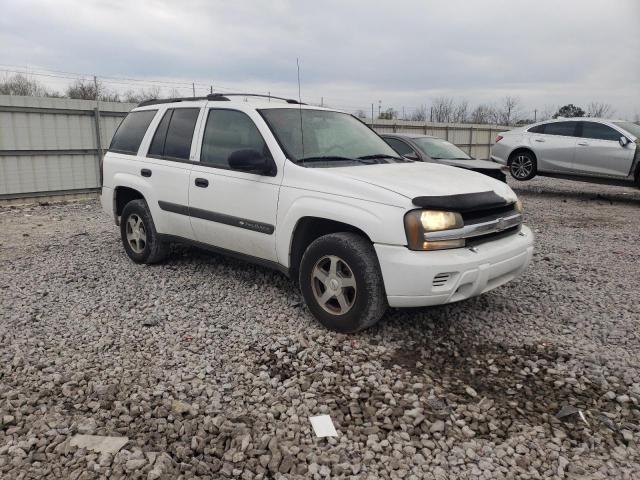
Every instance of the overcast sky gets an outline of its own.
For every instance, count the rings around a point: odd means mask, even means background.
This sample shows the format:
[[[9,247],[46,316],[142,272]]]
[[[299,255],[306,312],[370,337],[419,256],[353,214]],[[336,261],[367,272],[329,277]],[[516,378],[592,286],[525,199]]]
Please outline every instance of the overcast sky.
[[[193,81],[203,84],[198,93],[204,93],[204,85],[296,96],[296,57],[300,58],[303,101],[319,102],[322,95],[326,104],[352,110],[358,107],[370,111],[372,102],[409,110],[442,95],[467,99],[472,106],[482,102],[496,102],[507,94],[519,97],[525,112],[570,103],[584,105],[593,100],[612,104],[618,116],[631,118],[640,113],[640,0],[550,0],[522,1],[471,0],[373,2],[369,1],[310,1],[122,0],[58,0],[54,1],[0,0],[0,70],[8,65],[116,77],[169,81]],[[68,80],[51,77],[34,77],[62,90]],[[111,83],[110,87],[120,89],[136,86]]]

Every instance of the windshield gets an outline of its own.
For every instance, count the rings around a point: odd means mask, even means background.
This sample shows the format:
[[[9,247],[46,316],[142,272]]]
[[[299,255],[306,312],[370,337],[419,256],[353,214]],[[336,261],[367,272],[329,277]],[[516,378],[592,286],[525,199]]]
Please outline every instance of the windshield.
[[[349,114],[331,111],[304,109],[279,108],[259,110],[263,117],[280,143],[289,159],[293,161],[312,160],[321,160],[338,164],[345,161],[361,165],[365,161],[360,159],[366,158],[368,163],[403,161],[391,147],[364,124]]]
[[[613,122],[616,126],[625,130],[635,136],[635,137],[640,138],[640,125],[630,122]]]
[[[419,147],[421,151],[425,153],[433,159],[463,159],[468,160],[472,158],[457,146],[445,140],[437,138],[421,137],[413,139],[414,143]]]

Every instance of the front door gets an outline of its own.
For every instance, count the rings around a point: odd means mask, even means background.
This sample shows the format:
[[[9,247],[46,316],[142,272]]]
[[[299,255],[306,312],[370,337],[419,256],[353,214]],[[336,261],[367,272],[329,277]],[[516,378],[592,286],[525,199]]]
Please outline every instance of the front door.
[[[620,145],[620,137],[624,135],[608,125],[596,122],[583,121],[582,126],[582,138],[578,139],[576,152],[574,160],[575,173],[584,175],[625,177],[629,175],[632,166],[635,149],[633,143],[625,146]]]
[[[200,149],[199,163],[193,165],[190,175],[189,212],[193,229],[198,241],[224,249],[276,262],[275,230],[279,188],[282,180],[282,172],[273,162],[273,171],[268,174],[260,174],[234,170],[229,164],[229,156],[240,150],[255,150],[273,161],[265,140],[253,119],[247,114],[238,110],[212,108],[208,112]]]

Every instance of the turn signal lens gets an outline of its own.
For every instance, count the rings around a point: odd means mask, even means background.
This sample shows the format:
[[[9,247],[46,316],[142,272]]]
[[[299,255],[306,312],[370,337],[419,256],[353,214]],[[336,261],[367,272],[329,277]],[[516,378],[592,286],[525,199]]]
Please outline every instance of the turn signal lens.
[[[515,209],[518,213],[522,213],[523,211],[523,205],[521,201],[519,200],[518,199],[515,203]]]
[[[464,226],[463,220],[460,214],[455,212],[424,210],[415,210],[405,214],[405,227],[409,248],[413,250],[434,250],[463,247],[465,244],[465,239],[458,239],[426,242],[425,233],[461,228]]]

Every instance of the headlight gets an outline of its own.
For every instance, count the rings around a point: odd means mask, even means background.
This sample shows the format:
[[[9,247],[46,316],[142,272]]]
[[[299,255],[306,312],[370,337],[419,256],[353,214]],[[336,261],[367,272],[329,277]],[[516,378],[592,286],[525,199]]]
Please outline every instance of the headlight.
[[[464,225],[461,215],[455,212],[424,210],[415,210],[408,212],[405,216],[405,227],[409,248],[413,250],[435,250],[464,247],[465,243],[464,239],[433,241],[427,242],[425,238],[426,233],[431,232],[462,228]]]

